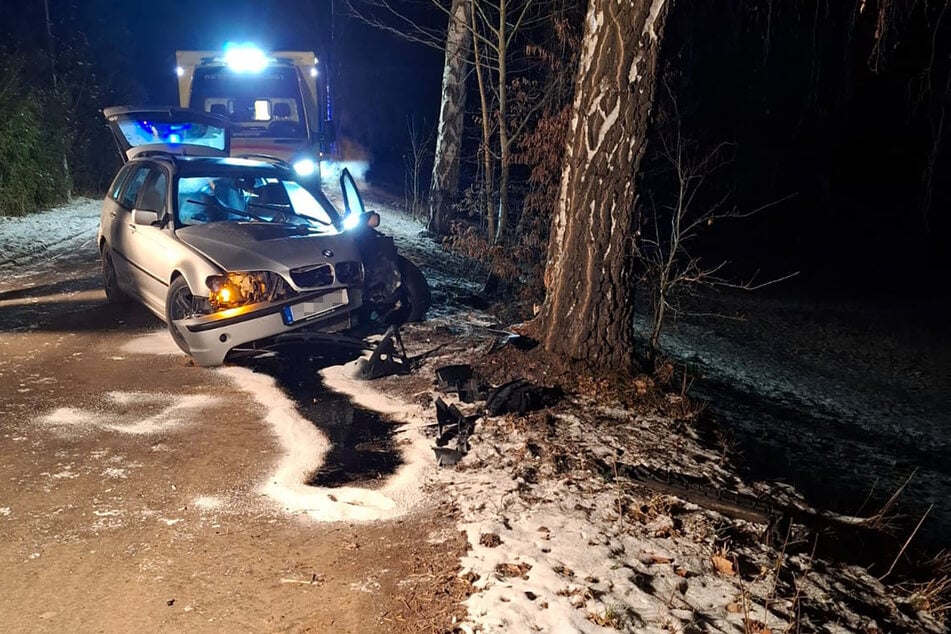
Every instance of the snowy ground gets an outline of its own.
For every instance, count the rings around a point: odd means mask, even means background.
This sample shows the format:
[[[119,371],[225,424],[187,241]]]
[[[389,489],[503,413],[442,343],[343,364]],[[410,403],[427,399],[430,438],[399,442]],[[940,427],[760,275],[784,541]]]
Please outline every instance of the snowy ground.
[[[67,205],[51,211],[20,217],[0,217],[0,269],[7,280],[40,273],[46,265],[57,262],[67,261],[81,251],[95,248],[95,239],[102,201],[80,198]]]
[[[454,302],[479,288],[466,262],[440,251],[415,222],[394,209],[375,204],[383,214],[383,229],[396,237],[403,251],[419,262],[433,284],[438,305],[429,323],[407,329],[406,339],[412,354],[442,346],[414,375],[369,383],[353,380],[356,363],[328,368],[323,374],[325,385],[349,396],[359,406],[382,411],[398,425],[404,465],[380,487],[326,490],[304,485],[307,472],[315,468],[328,440],[295,413],[295,408],[267,376],[236,366],[215,371],[267,410],[266,417],[285,456],[257,492],[290,513],[324,520],[383,521],[408,512],[424,497],[450,497],[458,508],[458,529],[466,534],[470,549],[460,562],[461,574],[472,586],[467,618],[457,626],[464,631],[519,632],[680,631],[684,632],[873,631],[945,631],[926,609],[921,595],[901,598],[860,567],[821,560],[802,550],[767,547],[756,539],[765,527],[730,519],[670,496],[654,494],[597,469],[594,458],[640,463],[703,476],[739,489],[744,487],[726,458],[699,440],[691,420],[624,408],[581,396],[568,399],[545,414],[480,418],[469,454],[454,467],[438,468],[429,449],[432,439],[433,368],[486,355],[493,342],[492,318]],[[1,272],[7,280],[28,276],[40,279],[47,263],[93,253],[99,202],[82,200],[59,209],[20,219],[0,219]],[[177,354],[164,332],[133,340],[123,354]],[[46,424],[82,420],[82,411],[54,411]],[[125,402],[132,396],[116,393],[112,398]],[[755,366],[733,363],[757,374]]]
[[[676,362],[689,364],[698,391],[711,400],[744,445],[747,460],[760,474],[793,482],[816,504],[854,513],[857,500],[866,500],[866,508],[876,508],[907,481],[901,500],[902,512],[916,519],[932,507],[920,535],[938,546],[948,546],[947,534],[951,533],[951,508],[946,495],[951,486],[951,471],[946,458],[951,450],[951,345],[938,310],[896,301],[889,305],[794,298],[759,298],[736,295],[705,298],[707,312],[742,315],[740,320],[687,318],[672,323],[661,343]]]

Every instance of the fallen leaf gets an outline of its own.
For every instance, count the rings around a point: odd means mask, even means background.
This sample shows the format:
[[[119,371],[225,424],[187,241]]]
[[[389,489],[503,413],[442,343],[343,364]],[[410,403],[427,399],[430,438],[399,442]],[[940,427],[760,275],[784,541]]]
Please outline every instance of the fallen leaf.
[[[734,614],[739,613],[743,611],[742,605],[738,602],[734,601],[734,602],[729,603],[725,606],[727,611]]]
[[[758,621],[749,619],[744,619],[747,630],[751,634],[772,634],[772,630],[764,624]]]
[[[502,576],[507,577],[520,577],[527,573],[532,568],[531,564],[523,563],[516,564],[512,563],[503,563],[496,566],[495,571]]]
[[[718,554],[714,554],[711,558],[713,564],[717,572],[721,575],[731,577],[736,575],[733,564],[730,560]]]
[[[667,557],[663,556],[654,554],[648,554],[643,562],[649,565],[666,564],[672,563],[674,559]]]

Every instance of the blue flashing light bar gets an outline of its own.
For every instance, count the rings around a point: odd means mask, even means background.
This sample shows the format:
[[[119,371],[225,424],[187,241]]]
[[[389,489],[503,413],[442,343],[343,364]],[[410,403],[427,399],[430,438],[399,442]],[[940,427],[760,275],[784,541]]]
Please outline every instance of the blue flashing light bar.
[[[236,72],[249,73],[257,73],[263,71],[272,60],[258,47],[250,43],[237,44],[237,43],[230,42],[225,44],[223,57],[224,61],[230,69]]]

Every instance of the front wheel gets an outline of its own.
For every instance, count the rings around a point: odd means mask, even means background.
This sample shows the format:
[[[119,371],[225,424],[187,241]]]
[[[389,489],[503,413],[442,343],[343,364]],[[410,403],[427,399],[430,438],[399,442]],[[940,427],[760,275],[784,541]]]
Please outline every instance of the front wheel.
[[[404,322],[422,322],[431,304],[431,292],[427,280],[417,266],[403,256],[398,256],[401,279],[401,301],[405,306],[405,310],[398,311],[405,316]]]
[[[169,287],[166,299],[166,322],[170,333],[177,346],[186,354],[190,354],[190,349],[186,340],[174,321],[184,319],[196,315],[195,304],[195,299],[184,277],[177,277]]]

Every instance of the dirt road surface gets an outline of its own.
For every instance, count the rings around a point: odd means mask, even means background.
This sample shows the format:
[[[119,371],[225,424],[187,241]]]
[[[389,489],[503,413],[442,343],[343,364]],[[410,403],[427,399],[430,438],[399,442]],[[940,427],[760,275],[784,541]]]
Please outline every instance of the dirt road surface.
[[[304,515],[285,512],[259,492],[280,458],[281,448],[257,403],[217,372],[189,365],[182,355],[146,355],[127,352],[128,343],[158,330],[163,324],[137,305],[119,308],[104,303],[95,251],[88,246],[70,257],[46,263],[32,273],[0,281],[0,567],[0,621],[4,632],[73,631],[222,631],[380,632],[445,631],[460,604],[448,594],[465,540],[453,530],[454,522],[436,502],[424,504],[408,515],[387,521],[322,523]]]

